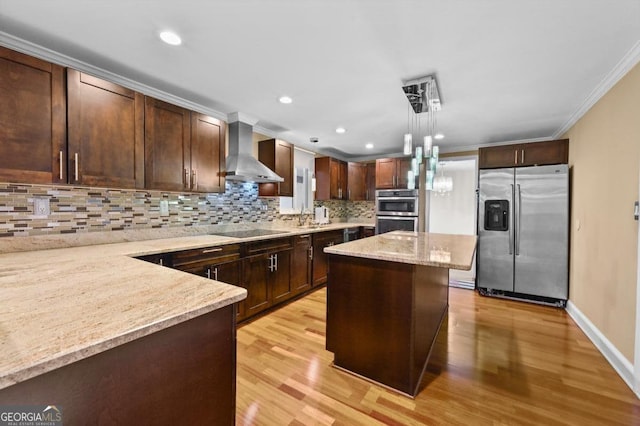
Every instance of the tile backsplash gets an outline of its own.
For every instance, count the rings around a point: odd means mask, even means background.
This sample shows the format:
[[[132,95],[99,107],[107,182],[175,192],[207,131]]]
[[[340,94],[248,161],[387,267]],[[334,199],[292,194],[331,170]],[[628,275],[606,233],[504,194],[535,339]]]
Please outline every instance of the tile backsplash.
[[[279,198],[258,198],[258,186],[253,183],[235,183],[227,182],[225,194],[203,194],[140,190],[135,190],[4,183],[0,183],[0,237],[43,235],[123,230],[254,222],[267,222],[287,220],[292,217],[279,214]],[[315,206],[325,205],[331,210],[331,221],[344,221],[350,218],[372,219],[374,215],[374,202],[316,201]],[[49,198],[50,215],[38,215],[34,213],[34,198]],[[160,200],[167,200],[169,207],[169,216],[160,216]]]

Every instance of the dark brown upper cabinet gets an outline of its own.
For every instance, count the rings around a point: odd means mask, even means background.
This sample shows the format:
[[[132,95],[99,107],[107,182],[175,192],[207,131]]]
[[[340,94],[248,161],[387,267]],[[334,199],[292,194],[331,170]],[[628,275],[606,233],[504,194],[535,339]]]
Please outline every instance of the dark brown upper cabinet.
[[[131,188],[144,188],[144,98],[140,93],[72,69],[67,69],[68,119],[68,182],[91,186]]]
[[[407,177],[408,172],[411,168],[411,158],[385,158],[376,160],[375,180],[377,189],[388,189],[407,188]]]
[[[514,167],[538,165],[561,164],[568,164],[569,145],[569,139],[563,139],[561,140],[547,141],[541,142],[506,145],[482,148],[479,149],[479,169],[485,169],[507,167]]]
[[[347,163],[330,157],[315,158],[316,191],[314,200],[347,199],[348,193],[348,170]]]
[[[145,97],[145,188],[150,189],[173,191],[192,190],[198,174],[194,177],[191,169],[190,152],[191,131],[190,112],[183,108],[149,97]]]
[[[366,200],[372,201],[375,200],[376,180],[376,163],[375,162],[371,163],[367,163],[366,189]]]
[[[194,191],[205,192],[225,192],[225,178],[224,176],[226,156],[225,145],[225,137],[226,125],[224,122],[208,116],[194,112],[191,112],[191,172],[194,184],[192,188]]]
[[[285,180],[283,182],[275,183],[267,183],[259,184],[259,196],[284,196],[293,197],[294,178],[293,174],[294,146],[284,141],[274,139],[264,140],[259,142],[259,161],[268,167]]]
[[[66,151],[66,103],[64,73],[64,68],[5,48],[0,47],[0,122],[0,181],[21,182],[38,184],[65,183],[67,178]]]
[[[353,201],[357,201],[366,200],[367,192],[367,167],[366,163],[348,162],[348,175],[347,182],[348,182],[347,199]]]

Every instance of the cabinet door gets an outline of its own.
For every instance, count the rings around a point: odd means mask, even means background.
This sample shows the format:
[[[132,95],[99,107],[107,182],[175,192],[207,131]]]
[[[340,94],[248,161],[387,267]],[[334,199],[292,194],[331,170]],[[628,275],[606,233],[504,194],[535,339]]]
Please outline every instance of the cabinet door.
[[[294,146],[284,141],[276,140],[275,153],[276,159],[275,166],[275,172],[285,180],[279,184],[279,196],[293,196],[294,179],[293,174],[293,154]]]
[[[568,139],[563,140],[549,141],[525,144],[518,145],[518,157],[519,165],[524,166],[539,165],[568,164]]]
[[[411,158],[403,158],[401,159],[397,159],[397,163],[396,167],[397,173],[396,184],[396,188],[408,188],[408,171],[411,170]]]
[[[298,294],[303,292],[311,288],[311,261],[310,257],[311,235],[303,235],[294,237],[294,245],[291,264],[291,285],[293,293]]]
[[[323,250],[325,247],[343,242],[343,231],[326,231],[328,232],[318,233],[313,235],[313,257],[312,261],[313,275],[312,285],[316,286],[324,284],[327,282],[328,265],[327,264],[327,256]]]
[[[396,159],[394,158],[376,159],[376,189],[392,189],[396,187]]]
[[[236,260],[234,261],[210,265],[210,278],[233,285],[246,288],[243,284],[242,275],[242,260]],[[246,313],[246,299],[237,303],[237,311],[236,309],[237,320],[240,320],[244,318]]]
[[[192,178],[190,160],[190,115],[188,110],[150,97],[145,97],[145,188],[150,189],[167,190],[172,191],[189,190],[192,186]]]
[[[340,195],[340,199],[348,199],[348,167],[346,162],[339,161],[339,179]]]
[[[275,257],[274,263],[275,267],[271,273],[270,280],[272,303],[276,304],[288,299],[292,296],[292,289],[290,277],[291,263],[291,249],[287,250],[281,251],[273,254]]]
[[[366,186],[365,199],[371,201],[375,200],[376,180],[376,163],[367,163],[366,168]]]
[[[353,201],[366,200],[366,181],[367,165],[363,163],[348,162],[348,176],[347,180],[348,184],[348,199]]]
[[[518,165],[518,149],[519,145],[504,145],[506,146],[501,146],[482,148],[479,149],[479,168],[482,169],[506,167],[512,167]]]
[[[191,112],[191,172],[193,184],[192,190],[202,192],[224,192],[225,188],[225,180],[223,172],[225,168],[225,123],[214,118],[199,113]]]
[[[341,165],[338,160],[330,159],[330,168],[329,172],[330,178],[330,199],[342,199],[342,191],[340,179],[341,169]]]
[[[270,292],[268,284],[269,274],[269,267],[270,255],[266,254],[251,256],[244,259],[243,274],[244,272],[244,286],[247,290],[248,294],[245,300],[245,316],[249,317],[265,309],[270,306]]]
[[[53,183],[66,182],[66,99],[64,91],[64,68],[5,48],[0,46],[0,91],[2,99],[0,103],[0,181],[32,183]]]
[[[143,131],[144,104],[142,95],[124,87],[99,79],[72,69],[67,69],[68,111],[68,150],[69,182],[92,186],[139,188],[144,187],[144,146]]]

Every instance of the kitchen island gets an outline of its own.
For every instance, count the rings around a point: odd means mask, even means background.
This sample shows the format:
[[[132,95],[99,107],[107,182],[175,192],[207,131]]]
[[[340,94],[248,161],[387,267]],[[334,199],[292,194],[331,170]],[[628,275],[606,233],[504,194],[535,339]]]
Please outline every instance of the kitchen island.
[[[404,232],[396,231],[331,247],[325,249],[329,260],[329,274],[327,288],[327,327],[326,348],[334,354],[334,366],[378,383],[412,397],[419,393],[419,386],[441,325],[448,310],[448,292],[449,268],[470,270],[476,245],[476,236]]]

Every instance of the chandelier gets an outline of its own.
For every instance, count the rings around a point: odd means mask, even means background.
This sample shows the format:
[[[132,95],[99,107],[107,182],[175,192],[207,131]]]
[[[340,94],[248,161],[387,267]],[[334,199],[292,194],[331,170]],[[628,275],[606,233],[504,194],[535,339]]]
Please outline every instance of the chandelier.
[[[439,164],[440,175],[436,176],[433,180],[433,187],[432,189],[435,194],[443,196],[445,195],[449,195],[453,189],[453,180],[451,176],[444,176],[444,162]]]
[[[424,160],[426,190],[434,190],[434,182],[439,154],[439,147],[433,144],[435,138],[440,140],[443,136],[437,132],[437,112],[441,110],[440,94],[434,74],[416,79],[403,82],[403,90],[409,102],[407,121],[407,132],[404,136],[404,147],[403,151],[405,155],[412,155],[412,167],[407,176],[410,190],[414,188],[416,180],[420,175],[420,167]],[[421,145],[416,144],[415,152],[413,146],[413,140],[423,140]],[[414,139],[414,134],[418,135]]]

